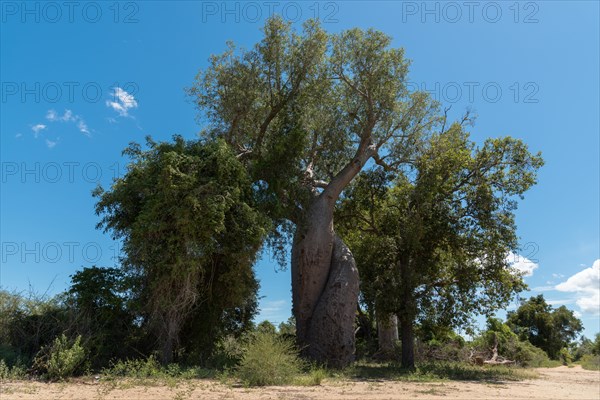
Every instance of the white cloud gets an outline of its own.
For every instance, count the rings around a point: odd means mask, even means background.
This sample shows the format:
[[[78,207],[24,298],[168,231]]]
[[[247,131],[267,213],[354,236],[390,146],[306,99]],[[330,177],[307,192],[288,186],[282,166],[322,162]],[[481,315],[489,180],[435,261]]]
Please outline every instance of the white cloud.
[[[58,141],[52,141],[48,139],[45,140],[45,141],[48,148],[51,149],[56,146],[57,142]]]
[[[73,113],[71,109],[65,109],[65,110],[62,116],[58,115],[56,111],[52,109],[48,110],[46,115],[46,119],[52,122],[72,122],[76,124],[79,131],[87,136],[91,136],[90,131],[86,123],[82,117]]]
[[[58,119],[58,117],[55,110],[51,109],[50,111],[49,109],[46,115],[46,119],[47,119],[50,121],[54,121]]]
[[[21,138],[23,136],[22,133],[17,133],[15,136],[15,138]]]
[[[265,301],[260,303],[259,309],[260,311],[257,317],[258,321],[264,320],[268,320],[276,325],[277,325],[281,322],[286,321],[289,315],[290,307],[288,301],[284,300],[273,300],[271,301]]]
[[[525,257],[515,253],[509,252],[507,256],[506,260],[512,268],[513,268],[523,276],[525,277],[529,277],[533,275],[533,271],[539,267],[538,263],[532,261]]]
[[[91,135],[87,125],[84,121],[80,119],[77,124],[77,126],[81,133],[85,134],[85,135],[89,136]]]
[[[575,299],[548,299],[546,300],[547,304],[548,304],[552,306],[562,305],[566,305],[575,303]]]
[[[531,288],[531,291],[539,292],[543,292],[548,291],[555,290],[555,286],[538,286]]]
[[[129,115],[129,110],[132,109],[137,108],[138,104],[133,95],[119,87],[115,87],[113,95],[115,101],[111,101],[107,100],[106,105],[116,111],[120,116],[125,117]]]
[[[600,314],[600,259],[596,259],[591,267],[587,268],[569,277],[566,281],[556,285],[555,289],[559,291],[566,292],[576,293],[576,303],[580,308],[583,313]]]
[[[64,114],[61,116],[58,115],[55,110],[52,109],[47,111],[46,117],[49,121],[54,122],[58,121],[62,122],[66,122],[75,121],[79,119],[81,118],[77,115],[73,115],[72,111],[68,109],[65,109]]]
[[[34,133],[34,136],[37,138],[39,134],[39,132],[47,128],[47,126],[43,124],[37,124],[33,126],[31,128]]]

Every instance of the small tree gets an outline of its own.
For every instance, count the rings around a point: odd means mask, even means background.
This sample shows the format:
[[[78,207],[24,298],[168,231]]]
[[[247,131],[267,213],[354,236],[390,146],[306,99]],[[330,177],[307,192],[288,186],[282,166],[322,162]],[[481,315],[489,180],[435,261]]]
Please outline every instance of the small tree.
[[[180,345],[182,331],[188,327],[194,330],[194,337],[209,340],[202,344],[208,347],[215,341],[215,335],[232,325],[249,323],[256,310],[256,294],[258,286],[252,267],[268,227],[268,221],[253,207],[254,199],[250,180],[245,169],[226,144],[221,141],[189,142],[176,135],[172,143],[157,143],[148,138],[148,150],[143,151],[139,145],[133,143],[125,152],[132,160],[124,177],[117,179],[108,192],[99,187],[94,194],[98,199],[96,210],[102,217],[98,227],[111,232],[116,239],[122,239],[124,255],[122,261],[126,270],[135,280],[133,291],[142,307],[145,319],[158,339],[162,361],[169,364]]]
[[[131,346],[135,345],[134,338],[141,335],[134,323],[135,314],[130,303],[130,296],[131,282],[121,269],[113,268],[102,268],[94,266],[76,272],[71,278],[71,286],[67,293],[67,302],[73,308],[75,321],[74,328],[82,337],[88,351],[93,367],[106,366],[112,358],[125,358],[132,353]],[[115,346],[115,342],[121,345]]]
[[[508,313],[507,322],[513,331],[518,335],[521,340],[526,340],[545,351],[551,359],[558,359],[561,355],[561,349],[569,347],[583,329],[582,322],[574,315],[573,311],[569,310],[564,306],[555,309],[545,301],[544,297],[541,294],[523,302],[517,310]]]
[[[539,155],[532,155],[521,141],[509,137],[488,140],[478,149],[460,124],[456,123],[432,137],[413,161],[413,168],[400,175],[390,175],[381,170],[361,175],[342,201],[338,212],[343,228],[343,237],[350,243],[362,274],[362,289],[365,299],[376,309],[377,319],[398,314],[402,344],[402,365],[407,368],[414,368],[414,323],[419,319],[451,327],[464,326],[470,319],[472,313],[490,313],[506,305],[514,295],[524,288],[521,276],[510,268],[507,258],[509,252],[517,248],[516,227],[514,223],[515,197],[520,196],[535,183],[536,171],[544,163]]]

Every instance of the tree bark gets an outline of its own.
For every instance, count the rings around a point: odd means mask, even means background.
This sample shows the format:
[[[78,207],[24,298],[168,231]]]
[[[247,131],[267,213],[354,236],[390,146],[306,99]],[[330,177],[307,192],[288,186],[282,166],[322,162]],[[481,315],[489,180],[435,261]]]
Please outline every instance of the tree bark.
[[[414,289],[413,274],[410,257],[406,255],[400,259],[400,270],[402,286],[402,291],[403,309],[399,315],[400,319],[401,341],[402,352],[401,361],[401,367],[412,370],[415,368],[414,357],[414,323],[416,315],[416,308],[414,296]]]
[[[401,360],[401,367],[408,369],[415,369],[414,356],[414,337],[413,320],[409,317],[402,317],[400,322],[401,338],[402,353]]]
[[[292,249],[292,279],[293,311],[296,319],[297,339],[303,355],[332,367],[344,367],[353,361],[355,348],[354,325],[359,289],[358,272],[352,255],[349,249],[333,230],[333,209],[335,200],[330,196],[320,195],[314,199],[307,212],[304,223],[298,226]]]
[[[394,352],[395,348],[395,342],[399,339],[398,332],[398,319],[396,315],[393,314],[386,317],[382,316],[377,318],[378,337],[379,351],[383,356],[392,356]]]

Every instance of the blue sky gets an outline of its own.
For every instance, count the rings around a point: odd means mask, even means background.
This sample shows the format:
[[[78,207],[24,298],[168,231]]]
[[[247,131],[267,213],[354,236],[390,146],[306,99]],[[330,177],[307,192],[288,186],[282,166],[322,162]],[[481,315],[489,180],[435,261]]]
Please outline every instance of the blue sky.
[[[228,39],[248,48],[261,38],[260,27],[273,10],[296,23],[318,14],[329,33],[353,27],[376,28],[394,37],[394,46],[402,47],[413,61],[409,80],[413,88],[426,89],[451,108],[455,117],[471,107],[479,115],[471,136],[477,141],[506,134],[525,140],[533,151],[542,150],[546,163],[539,176],[539,184],[528,192],[517,213],[518,230],[523,248],[515,260],[532,274],[525,278],[533,294],[543,293],[554,306],[565,304],[582,318],[588,337],[600,331],[599,304],[600,265],[599,88],[599,7],[597,1],[461,2],[364,1],[287,2],[135,1],[113,2],[1,2],[1,123],[2,190],[0,195],[2,260],[0,274],[2,288],[56,293],[68,287],[69,275],[84,265],[115,265],[118,245],[97,229],[91,190],[99,183],[106,186],[127,164],[120,151],[131,141],[142,142],[147,134],[164,141],[176,133],[192,139],[201,128],[195,120],[196,111],[183,93],[211,54],[222,52]],[[291,300],[289,271],[280,271],[266,253],[256,267],[261,281],[261,318],[279,323],[290,316]]]

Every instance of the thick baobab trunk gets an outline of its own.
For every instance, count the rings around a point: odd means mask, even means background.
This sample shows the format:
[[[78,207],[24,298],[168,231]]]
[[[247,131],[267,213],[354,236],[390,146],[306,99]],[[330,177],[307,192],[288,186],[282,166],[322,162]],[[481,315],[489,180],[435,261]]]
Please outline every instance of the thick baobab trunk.
[[[397,316],[392,314],[386,317],[377,318],[379,353],[383,356],[393,356],[394,351],[396,342],[399,338],[398,333],[398,320]]]
[[[333,210],[334,202],[326,196],[317,196],[307,212],[305,223],[298,226],[292,250],[292,277],[293,309],[296,320],[297,339],[304,355],[316,361],[321,362],[333,367],[342,367],[347,365],[353,360],[355,347],[354,332],[354,324],[359,292],[358,274],[353,257],[349,249],[333,231]]]

